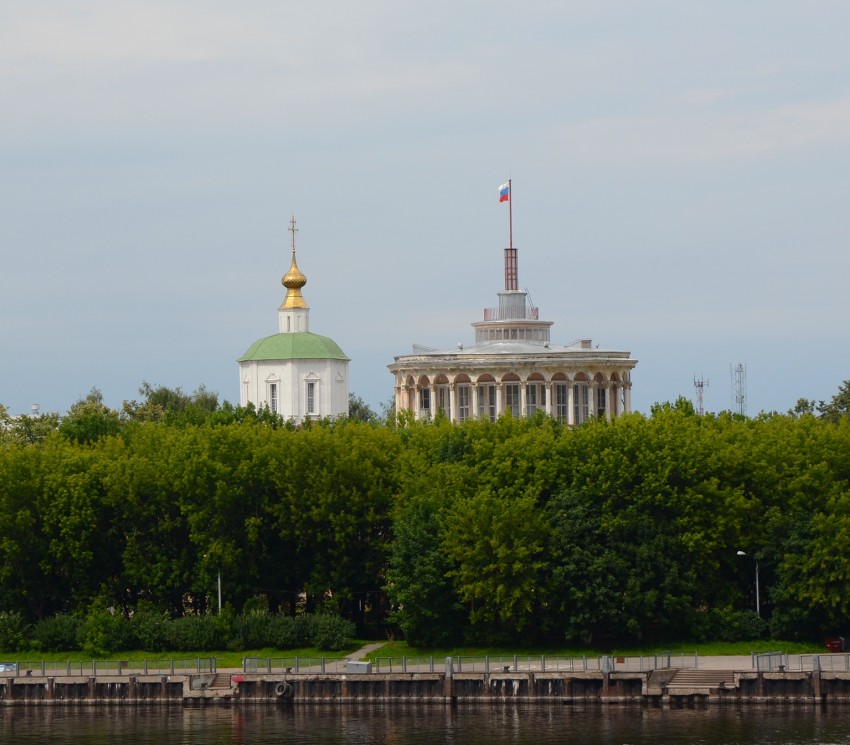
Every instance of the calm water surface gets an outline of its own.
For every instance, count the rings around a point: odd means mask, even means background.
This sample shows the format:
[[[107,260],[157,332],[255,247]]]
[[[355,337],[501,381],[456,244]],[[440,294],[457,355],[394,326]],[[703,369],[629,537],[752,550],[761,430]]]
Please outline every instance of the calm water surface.
[[[366,745],[418,745],[422,744],[487,745],[570,743],[574,745],[629,745],[677,743],[692,745],[787,745],[801,743],[850,744],[850,708],[819,709],[799,707],[686,708],[525,706],[505,707],[383,706],[312,707],[272,706],[190,709],[173,707],[153,708],[29,708],[0,709],[0,743],[119,743],[123,745],[234,743],[287,743],[293,745],[352,743]]]

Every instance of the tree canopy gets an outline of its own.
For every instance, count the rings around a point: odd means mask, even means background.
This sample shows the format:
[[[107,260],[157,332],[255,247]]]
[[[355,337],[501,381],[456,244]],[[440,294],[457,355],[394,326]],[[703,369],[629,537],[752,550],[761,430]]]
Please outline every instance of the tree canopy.
[[[752,632],[804,637],[846,631],[850,609],[850,419],[844,402],[850,390],[846,382],[831,403],[815,409],[747,418],[726,413],[700,416],[682,401],[654,406],[650,415],[633,414],[569,428],[543,416],[452,424],[441,417],[432,422],[354,416],[296,426],[266,412],[232,406],[202,388],[192,394],[144,385],[141,400],[111,411],[95,389],[63,415],[12,418],[0,407],[0,610],[32,620],[111,606],[128,616],[139,609],[175,617],[213,609],[219,574],[225,601],[240,609],[260,605],[285,612],[330,610],[356,623],[361,634],[398,633],[417,643],[694,638]],[[762,620],[754,617],[754,561],[760,565]]]

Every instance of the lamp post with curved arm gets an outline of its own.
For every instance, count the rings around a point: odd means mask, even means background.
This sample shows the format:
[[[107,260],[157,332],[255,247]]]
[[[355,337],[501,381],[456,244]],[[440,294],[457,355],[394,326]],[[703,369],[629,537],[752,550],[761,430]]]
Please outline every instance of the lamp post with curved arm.
[[[756,607],[757,615],[760,616],[760,601],[759,578],[759,566],[757,558],[753,557],[755,564],[755,580],[756,602]],[[748,556],[748,554],[742,550],[738,550],[737,553],[738,556]]]

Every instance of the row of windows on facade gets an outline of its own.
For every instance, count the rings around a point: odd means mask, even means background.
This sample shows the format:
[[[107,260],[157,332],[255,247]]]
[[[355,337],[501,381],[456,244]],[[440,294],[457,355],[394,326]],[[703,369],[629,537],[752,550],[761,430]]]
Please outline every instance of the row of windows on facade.
[[[500,402],[496,384],[480,383],[477,387],[477,402],[474,388],[469,384],[456,384],[456,416],[452,416],[450,385],[444,384],[434,386],[436,410],[453,419],[464,421],[474,416],[495,421],[502,410],[511,412],[512,416],[532,416],[539,410],[550,414],[563,423],[577,424],[586,421],[590,416],[605,417],[608,413],[608,388],[601,387],[594,390],[586,383],[577,383],[571,386],[565,383],[552,384],[552,404],[551,412],[547,406],[545,384],[530,383],[526,384],[524,412],[522,402],[521,387],[519,383],[503,383],[503,407],[499,407]],[[432,410],[432,388],[419,388],[419,414],[430,414]],[[612,400],[611,415],[625,410],[625,388],[619,390],[620,399]],[[572,417],[568,416],[572,407]]]
[[[307,381],[305,391],[305,402],[306,406],[305,410],[307,415],[313,415],[317,414],[317,396],[316,383],[313,381]],[[277,383],[269,383],[269,394],[268,399],[270,411],[275,414],[280,413],[279,398],[279,389]]]
[[[503,328],[485,328],[476,330],[476,342],[496,341],[507,340],[523,340],[543,342],[550,342],[550,336],[549,329],[514,327],[507,327]]]

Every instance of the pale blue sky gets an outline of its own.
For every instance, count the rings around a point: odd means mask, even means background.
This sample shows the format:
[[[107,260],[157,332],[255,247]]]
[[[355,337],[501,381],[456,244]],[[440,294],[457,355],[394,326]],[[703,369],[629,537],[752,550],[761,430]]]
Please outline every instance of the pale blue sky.
[[[254,339],[276,332],[293,213],[299,222],[299,255],[313,331],[333,337],[351,358],[351,389],[374,406],[393,395],[386,365],[418,343],[441,348],[473,341],[472,328],[502,286],[502,250],[507,242],[507,206],[498,202],[497,187],[510,176],[514,187],[514,243],[519,249],[520,280],[553,328],[556,344],[587,336],[603,347],[629,350],[637,360],[632,401],[638,409],[693,393],[694,374],[707,377],[706,408],[730,408],[730,363],[748,364],[748,412],[789,409],[799,397],[829,398],[850,374],[848,169],[850,165],[850,3],[834,1],[476,1],[468,2],[219,0],[4,0],[0,7],[0,402],[18,414],[35,402],[60,413],[96,386],[111,406],[135,397],[141,381],[193,390],[203,384],[230,401],[238,400],[237,359]]]

